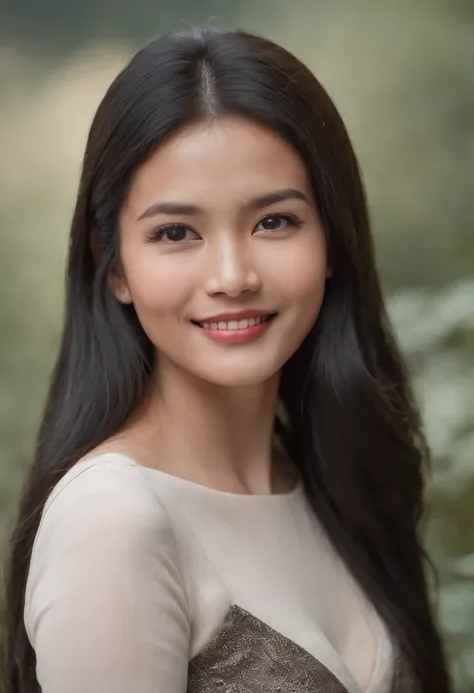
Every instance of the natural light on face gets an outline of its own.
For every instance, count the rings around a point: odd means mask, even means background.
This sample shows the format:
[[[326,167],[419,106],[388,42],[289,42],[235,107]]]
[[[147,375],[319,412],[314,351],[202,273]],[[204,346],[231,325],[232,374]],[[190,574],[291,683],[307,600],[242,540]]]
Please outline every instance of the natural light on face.
[[[113,282],[116,295],[122,302],[132,302],[144,330],[159,352],[159,368],[183,371],[214,384],[228,386],[256,385],[274,376],[299,346],[315,322],[322,303],[327,273],[325,236],[318,215],[306,170],[298,154],[275,133],[245,118],[228,117],[189,126],[167,140],[136,173],[127,199],[120,216],[121,252],[124,279]]]

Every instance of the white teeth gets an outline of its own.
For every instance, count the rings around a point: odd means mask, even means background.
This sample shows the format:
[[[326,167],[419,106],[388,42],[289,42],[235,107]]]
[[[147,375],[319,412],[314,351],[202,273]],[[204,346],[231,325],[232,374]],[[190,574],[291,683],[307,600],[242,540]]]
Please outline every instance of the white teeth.
[[[251,317],[247,319],[215,322],[205,322],[201,323],[203,328],[209,330],[232,330],[245,329],[265,322],[269,318],[268,314],[267,316],[263,316]]]

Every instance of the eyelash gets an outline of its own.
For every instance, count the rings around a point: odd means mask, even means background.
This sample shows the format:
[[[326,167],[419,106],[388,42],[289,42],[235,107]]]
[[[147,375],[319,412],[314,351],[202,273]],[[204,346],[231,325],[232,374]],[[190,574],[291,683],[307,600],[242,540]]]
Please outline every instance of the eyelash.
[[[170,223],[160,227],[152,232],[152,234],[149,240],[152,242],[165,242],[164,235],[171,230],[183,229],[190,230],[185,224]],[[261,218],[256,225],[257,226],[267,219],[282,219],[287,222],[290,227],[299,228],[304,223],[300,218],[293,214],[274,214],[268,214]],[[263,229],[269,234],[286,229]],[[167,241],[171,245],[177,245],[185,241]]]

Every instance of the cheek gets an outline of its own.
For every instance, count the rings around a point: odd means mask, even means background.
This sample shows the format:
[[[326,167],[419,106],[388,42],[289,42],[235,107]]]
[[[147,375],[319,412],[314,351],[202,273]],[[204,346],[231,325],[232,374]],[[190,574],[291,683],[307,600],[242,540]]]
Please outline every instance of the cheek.
[[[326,280],[327,270],[326,245],[323,236],[316,232],[306,234],[296,242],[284,248],[284,252],[280,252],[274,256],[272,273],[274,277],[278,277],[278,282],[284,295],[288,300],[308,307],[317,303],[317,297],[323,294]],[[268,264],[272,264],[272,259],[270,255]],[[306,305],[306,299],[310,301]]]
[[[161,257],[153,252],[153,246],[149,245],[144,252],[138,252],[128,257],[124,255],[123,260],[128,284],[136,310],[140,318],[152,315],[155,320],[161,317],[165,318],[171,315],[178,317],[182,312],[193,290],[194,280],[191,273],[172,257]]]

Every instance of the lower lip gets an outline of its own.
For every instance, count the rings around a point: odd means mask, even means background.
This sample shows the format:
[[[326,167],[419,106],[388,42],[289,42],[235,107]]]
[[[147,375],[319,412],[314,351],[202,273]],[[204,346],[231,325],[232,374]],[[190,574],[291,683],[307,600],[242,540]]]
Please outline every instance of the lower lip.
[[[222,330],[217,329],[213,330],[204,328],[200,326],[197,327],[204,332],[207,336],[216,341],[228,343],[243,343],[255,340],[261,336],[269,327],[274,318],[249,327],[233,330]]]

